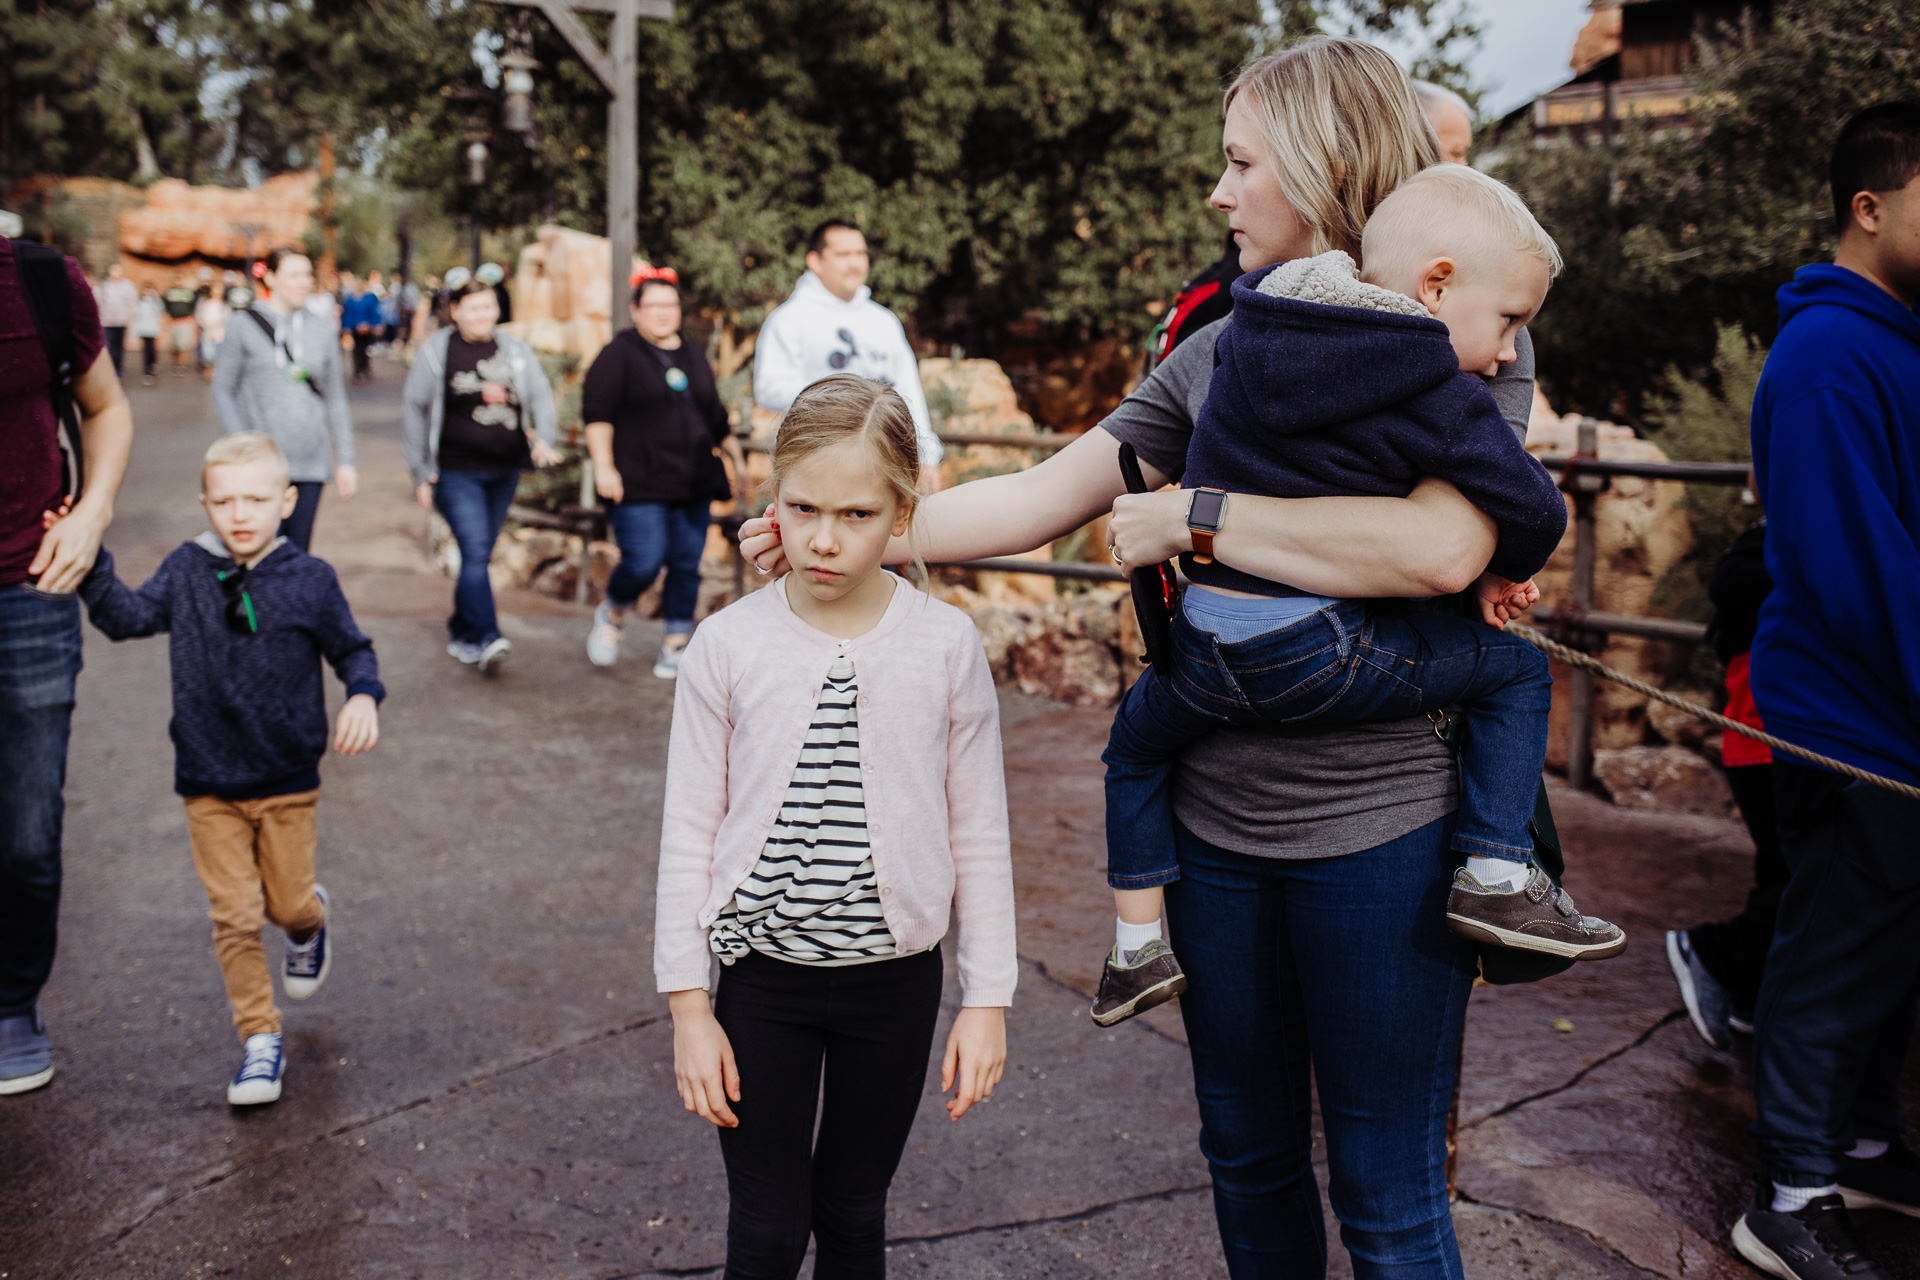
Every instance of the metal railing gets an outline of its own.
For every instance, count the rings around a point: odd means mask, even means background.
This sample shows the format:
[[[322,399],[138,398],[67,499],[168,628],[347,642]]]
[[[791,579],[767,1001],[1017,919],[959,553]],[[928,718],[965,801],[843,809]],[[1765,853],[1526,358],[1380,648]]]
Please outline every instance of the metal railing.
[[[1540,604],[1531,612],[1543,630],[1569,646],[1593,653],[1604,647],[1609,635],[1621,635],[1675,644],[1698,644],[1705,640],[1706,626],[1695,622],[1609,613],[1592,609],[1597,549],[1595,510],[1599,494],[1608,489],[1614,477],[1744,486],[1749,472],[1745,464],[1604,460],[1598,457],[1598,422],[1584,417],[1576,429],[1576,451],[1569,455],[1547,455],[1539,459],[1573,500],[1575,536],[1570,601]],[[557,514],[516,506],[509,513],[518,520],[583,536],[575,600],[584,602],[588,591],[586,540],[604,527],[604,513],[593,504],[589,462],[583,469],[582,504]],[[1123,572],[1113,565],[998,557],[930,565],[964,570],[1025,574],[1091,582],[1124,583]],[[1569,678],[1569,786],[1584,787],[1592,775],[1591,733],[1594,697],[1592,673],[1576,669]],[[943,444],[1056,452],[1080,437],[1070,433],[1042,432],[1021,434],[938,433]],[[738,550],[738,531],[744,517],[734,514],[717,522],[733,546],[736,594],[744,590],[744,560]],[[747,452],[766,452],[765,442],[742,439]]]

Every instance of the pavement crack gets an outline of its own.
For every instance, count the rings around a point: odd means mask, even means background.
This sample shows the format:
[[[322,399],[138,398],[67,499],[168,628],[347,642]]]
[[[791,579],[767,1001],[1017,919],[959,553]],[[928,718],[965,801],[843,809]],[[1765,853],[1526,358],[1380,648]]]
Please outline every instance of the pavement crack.
[[[1210,1191],[1213,1184],[1207,1183],[1146,1192],[1103,1202],[1072,1212],[1043,1217],[983,1224],[942,1232],[909,1236],[889,1236],[885,1242],[889,1248],[903,1245],[940,1243],[989,1233],[1071,1223],[1093,1218],[1116,1208]],[[606,1275],[600,1280],[652,1280],[656,1277],[695,1277],[721,1274],[722,1265],[681,1269],[671,1268],[656,1268]]]
[[[602,1041],[615,1038],[660,1022],[663,1015],[653,1015],[599,1031],[523,1058],[503,1063],[463,1078],[440,1089],[359,1118],[312,1137],[273,1146],[238,1162],[219,1165],[186,1187],[160,1199],[119,1230],[102,1247],[118,1245],[162,1212],[255,1166],[291,1152],[339,1138],[469,1089],[504,1077]]]
[[[1487,1114],[1459,1127],[1462,1132],[1475,1128],[1490,1120],[1504,1116],[1526,1106],[1572,1089],[1596,1070],[1623,1057],[1644,1045],[1660,1030],[1686,1016],[1684,1010],[1675,1010],[1668,1013],[1650,1026],[1632,1041],[1588,1063],[1562,1083],[1512,1101]]]
[[[1456,1198],[1460,1202],[1495,1211],[1509,1213],[1536,1223],[1549,1225],[1577,1233],[1591,1241],[1593,1245],[1636,1273],[1657,1280],[1672,1280],[1664,1273],[1644,1267],[1634,1262],[1590,1230],[1547,1215],[1476,1198],[1463,1191],[1456,1191]],[[1682,1257],[1684,1275],[1684,1253]]]

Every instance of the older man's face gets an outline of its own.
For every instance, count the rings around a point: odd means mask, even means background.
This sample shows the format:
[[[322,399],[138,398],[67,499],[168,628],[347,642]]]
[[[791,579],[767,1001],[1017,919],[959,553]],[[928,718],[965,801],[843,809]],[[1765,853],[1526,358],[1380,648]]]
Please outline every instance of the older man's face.
[[[1472,139],[1471,121],[1467,113],[1454,103],[1442,101],[1423,104],[1438,138],[1442,161],[1452,163],[1465,164]]]

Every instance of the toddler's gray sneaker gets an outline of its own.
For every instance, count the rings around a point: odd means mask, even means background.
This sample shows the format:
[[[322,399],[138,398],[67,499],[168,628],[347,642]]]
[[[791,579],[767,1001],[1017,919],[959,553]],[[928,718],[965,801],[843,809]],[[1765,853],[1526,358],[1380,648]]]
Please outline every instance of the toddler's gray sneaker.
[[[1602,959],[1621,953],[1628,943],[1623,931],[1605,920],[1580,914],[1569,895],[1536,865],[1522,888],[1515,890],[1490,890],[1463,867],[1456,874],[1447,906],[1450,931],[1483,944],[1580,960]]]
[[[1188,981],[1176,956],[1164,941],[1156,938],[1137,950],[1123,953],[1117,943],[1106,961],[1092,1010],[1093,1019],[1098,1026],[1109,1026],[1175,998],[1187,989]]]

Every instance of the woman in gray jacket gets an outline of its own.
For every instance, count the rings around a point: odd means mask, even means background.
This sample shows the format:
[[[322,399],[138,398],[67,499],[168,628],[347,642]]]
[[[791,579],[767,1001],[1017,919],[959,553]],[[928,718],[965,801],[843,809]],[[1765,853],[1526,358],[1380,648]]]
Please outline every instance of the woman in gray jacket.
[[[336,481],[342,500],[352,499],[357,489],[353,434],[342,368],[338,327],[330,311],[322,314],[307,306],[315,285],[312,264],[303,253],[278,248],[267,255],[264,281],[270,295],[231,320],[217,355],[212,389],[217,416],[224,432],[261,431],[271,436],[285,454],[299,501],[280,531],[304,552],[309,549],[320,494],[329,477]]]
[[[526,463],[542,466],[560,460],[554,447],[555,413],[551,387],[534,352],[517,338],[495,330],[501,312],[491,286],[473,280],[452,291],[451,326],[423,341],[404,388],[403,445],[419,503],[444,515],[459,547],[461,561],[449,631],[448,654],[490,673],[511,649],[510,642],[500,634],[488,573],[490,558]]]

